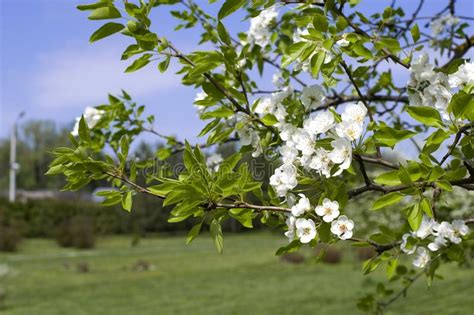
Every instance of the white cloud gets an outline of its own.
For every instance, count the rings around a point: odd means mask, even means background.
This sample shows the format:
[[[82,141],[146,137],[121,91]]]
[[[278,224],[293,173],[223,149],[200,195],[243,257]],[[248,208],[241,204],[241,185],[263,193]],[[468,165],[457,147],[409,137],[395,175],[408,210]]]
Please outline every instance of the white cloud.
[[[172,70],[162,75],[156,68],[156,64],[151,64],[133,73],[124,73],[125,69],[133,60],[121,61],[120,58],[122,49],[111,45],[103,46],[90,45],[79,49],[70,47],[40,56],[38,66],[32,78],[35,102],[43,109],[71,108],[84,107],[90,105],[94,105],[106,99],[107,93],[119,93],[122,88],[134,96],[144,97],[148,95],[180,86],[180,79]]]

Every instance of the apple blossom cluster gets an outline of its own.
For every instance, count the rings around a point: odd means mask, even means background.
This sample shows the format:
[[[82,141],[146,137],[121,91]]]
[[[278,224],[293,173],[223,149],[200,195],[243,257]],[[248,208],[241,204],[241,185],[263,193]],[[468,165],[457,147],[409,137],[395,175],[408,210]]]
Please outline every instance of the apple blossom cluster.
[[[364,130],[363,125],[367,110],[362,102],[347,104],[338,123],[334,113],[329,110],[322,110],[310,115],[304,120],[302,129],[281,120],[275,125],[278,129],[283,144],[279,149],[283,163],[270,178],[270,183],[280,197],[286,196],[287,192],[297,186],[296,174],[297,176],[296,166],[301,166],[308,170],[314,170],[321,175],[326,177],[337,176],[350,167],[352,160],[352,142],[360,138]],[[307,112],[318,108],[324,99],[323,92],[320,86],[315,85],[303,88],[301,101]],[[316,145],[316,141],[323,138],[331,140],[331,150]]]
[[[309,199],[303,194],[299,194],[299,200],[291,208],[291,214],[288,215],[286,222],[288,230],[284,233],[291,243],[297,237],[301,243],[308,243],[316,237],[317,231],[315,222],[311,219],[303,218],[299,217],[314,211],[325,223],[331,223],[331,233],[343,240],[351,238],[353,234],[354,222],[343,215],[339,216],[339,203],[326,198],[323,200],[322,205],[319,205],[312,209]]]
[[[462,236],[468,235],[470,231],[468,227],[463,220],[454,220],[450,223],[446,221],[439,223],[434,220],[424,216],[418,230],[413,232],[407,233],[402,236],[402,242],[399,248],[406,254],[410,255],[416,252],[417,254],[413,262],[414,267],[424,268],[430,260],[430,256],[429,251],[436,252],[442,248],[448,246],[449,243],[458,244],[462,242]],[[423,242],[428,244],[427,247],[429,252],[425,247],[417,246],[417,242]]]
[[[247,41],[252,45],[259,45],[260,47],[264,47],[270,43],[271,33],[270,25],[275,22],[278,15],[278,11],[274,5],[260,12],[259,16],[253,17],[250,21],[250,28],[248,32]]]
[[[283,164],[275,170],[274,174],[270,178],[270,183],[279,197],[286,197],[288,204],[293,204],[294,195],[289,192],[298,185],[297,176],[299,166],[307,170],[315,170],[318,174],[327,178],[338,175],[350,167],[352,160],[352,142],[357,141],[362,135],[364,131],[364,121],[368,111],[362,102],[347,104],[341,116],[328,109],[321,110],[320,108],[325,98],[322,88],[318,85],[304,87],[300,99],[305,112],[310,113],[302,123],[302,128],[286,121],[287,113],[282,101],[294,93],[291,86],[256,101],[254,112],[263,117],[270,114],[277,119],[276,127],[282,142],[279,151]],[[311,210],[311,205],[307,197],[300,193],[298,202],[293,205],[291,209],[292,215],[287,219],[288,230],[285,235],[291,240],[297,235],[302,243],[307,243],[310,236],[315,237],[316,229],[313,219],[298,218]],[[351,238],[354,222],[345,216],[339,216],[339,203],[325,199],[322,205],[315,208],[316,214],[321,217],[324,222],[331,223],[331,232],[342,239]],[[259,133],[248,126],[238,129],[238,133],[241,145],[252,145],[255,149],[253,156],[261,153]],[[329,140],[330,146],[317,145],[317,140]],[[279,81],[278,76],[275,81]]]
[[[416,59],[412,63],[410,69],[410,80],[408,83],[408,87],[410,104],[416,106],[431,106],[436,108],[440,113],[443,119],[450,121],[452,119],[447,112],[447,108],[455,91],[452,91],[457,88],[461,88],[465,84],[474,84],[474,64],[469,62],[461,65],[455,73],[448,75],[441,72],[434,71],[435,66],[429,63],[429,57],[427,53],[423,53]]]
[[[104,114],[105,113],[103,110],[99,110],[93,107],[87,106],[83,114],[84,119],[87,125],[90,129],[96,126],[96,125],[100,120]],[[79,135],[79,123],[81,119],[81,117],[77,117],[72,132],[71,130],[71,135],[75,137]]]
[[[446,14],[433,20],[430,24],[431,32],[432,30],[432,35],[435,37],[439,35],[444,31],[451,28],[456,25],[460,22],[460,19],[450,14]]]

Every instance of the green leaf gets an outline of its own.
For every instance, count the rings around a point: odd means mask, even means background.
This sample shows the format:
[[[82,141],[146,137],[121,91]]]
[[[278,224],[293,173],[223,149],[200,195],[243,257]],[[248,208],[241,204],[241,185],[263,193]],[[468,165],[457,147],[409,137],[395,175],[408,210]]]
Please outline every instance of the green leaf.
[[[82,11],[93,10],[98,8],[105,7],[111,5],[108,3],[103,1],[99,1],[99,2],[91,4],[77,5],[77,9]]]
[[[439,111],[432,107],[424,106],[417,106],[419,107],[412,106],[408,106],[407,112],[411,117],[420,122],[428,126],[437,127],[443,127],[443,123]]]
[[[458,118],[463,117],[466,112],[469,115],[473,115],[472,113],[474,110],[474,99],[472,94],[468,94],[464,91],[460,91],[454,95],[453,96],[449,105],[448,106],[448,112],[453,113],[456,118]]]
[[[400,180],[403,184],[407,184],[408,185],[412,183],[411,177],[410,176],[406,168],[402,165],[400,165],[399,172],[398,170]]]
[[[119,10],[112,6],[107,6],[105,7],[100,7],[92,11],[88,18],[91,20],[98,20],[113,19],[120,18],[121,14]]]
[[[161,73],[164,73],[168,68],[170,63],[171,57],[169,56],[168,55],[165,59],[158,64],[158,68]]]
[[[397,39],[393,38],[384,37],[383,39],[382,37],[379,43],[379,49],[382,48],[388,49],[391,52],[396,53],[400,51],[401,49],[399,41]]]
[[[156,195],[161,196],[165,196],[170,192],[174,190],[179,184],[178,182],[164,182],[164,183],[157,185],[149,187],[148,188],[149,191]]]
[[[395,274],[398,266],[398,259],[396,258],[392,258],[387,262],[386,273],[388,279],[392,279]]]
[[[450,137],[450,134],[442,129],[439,129],[433,133],[427,138],[424,146],[422,152],[425,154],[430,154],[436,151],[444,141]]]
[[[236,11],[240,8],[245,4],[246,0],[226,0],[222,6],[218,13],[218,19],[220,20],[226,17]]]
[[[214,240],[215,245],[218,252],[221,253],[223,252],[223,248],[224,244],[223,235],[220,223],[215,218],[211,223],[210,228],[210,232],[211,236]]]
[[[371,210],[377,210],[396,203],[400,202],[404,197],[404,195],[398,192],[392,192],[383,196],[376,200],[372,206]]]
[[[90,143],[91,139],[90,138],[90,131],[88,126],[86,122],[85,121],[84,116],[81,116],[81,118],[79,124],[79,136],[81,140],[85,142]]]
[[[231,46],[231,38],[224,25],[219,21],[217,27],[217,29],[219,37],[223,43],[229,46],[230,44]]]
[[[326,32],[328,28],[328,22],[326,17],[322,14],[316,13],[314,18],[313,20],[313,24],[315,29],[321,32]]]
[[[300,240],[295,240],[293,241],[287,245],[280,248],[276,251],[275,255],[279,256],[286,253],[297,252],[295,251],[299,250],[302,244],[298,241]]]
[[[119,23],[110,22],[106,24],[105,24],[97,30],[92,34],[89,40],[92,43],[111,35],[121,31],[124,27],[125,26]]]
[[[372,59],[373,57],[373,56],[370,50],[365,47],[362,43],[358,42],[353,45],[353,51],[358,55],[367,59]]]
[[[415,24],[411,29],[411,34],[414,42],[416,43],[420,38],[420,34],[418,24]]]
[[[407,130],[400,130],[396,129],[386,126],[384,126],[375,131],[374,136],[378,143],[384,145],[388,146],[393,148],[397,143],[403,140],[413,137],[417,133]]]
[[[323,51],[320,51],[311,58],[311,73],[313,77],[317,78],[319,73],[321,69],[321,67],[324,62],[326,55],[327,54]]]
[[[408,213],[408,222],[412,230],[414,231],[418,230],[422,220],[423,215],[422,217],[423,212],[421,210],[419,206],[419,204],[416,204],[409,208]]]
[[[241,223],[243,227],[249,228],[253,228],[252,219],[252,211],[249,209],[231,209],[229,212],[230,216],[232,217]]]
[[[187,236],[186,243],[189,244],[198,236],[201,230],[202,224],[202,222],[193,226],[189,232]]]
[[[144,54],[139,58],[134,61],[131,65],[127,67],[125,71],[126,73],[130,73],[142,68],[147,65],[150,61],[148,60],[151,58],[152,54]]]
[[[342,17],[343,16],[338,15],[337,18],[336,22],[336,26],[338,30],[339,31],[343,31],[348,25],[348,24],[347,20]]]
[[[374,258],[367,260],[364,262],[362,267],[364,272],[364,275],[366,275],[376,270],[380,264],[381,262],[380,258],[376,257],[375,256]]]
[[[271,126],[277,123],[278,121],[276,117],[274,115],[270,114],[266,114],[261,120],[266,126]]]
[[[420,202],[420,208],[428,217],[433,218],[433,214],[431,206],[429,201],[427,198],[423,198]]]
[[[324,243],[328,243],[330,240],[330,231],[331,225],[325,222],[322,222],[318,230],[318,234],[320,238],[320,240]]]
[[[446,191],[451,192],[453,190],[452,186],[450,182],[446,180],[439,180],[441,181],[436,181],[435,184],[438,187]]]
[[[130,212],[132,208],[132,192],[130,191],[128,192],[122,196],[122,205],[123,209]]]
[[[306,47],[307,47],[307,43],[305,42],[296,42],[289,46],[286,53],[283,57],[282,60],[282,67],[285,67],[289,65],[301,55]]]
[[[374,179],[374,182],[378,184],[392,186],[401,184],[398,171],[389,171],[391,172],[387,172],[378,176]]]
[[[226,118],[232,116],[234,113],[234,111],[229,108],[225,106],[222,106],[213,111],[204,113],[201,117],[204,120],[212,118]]]

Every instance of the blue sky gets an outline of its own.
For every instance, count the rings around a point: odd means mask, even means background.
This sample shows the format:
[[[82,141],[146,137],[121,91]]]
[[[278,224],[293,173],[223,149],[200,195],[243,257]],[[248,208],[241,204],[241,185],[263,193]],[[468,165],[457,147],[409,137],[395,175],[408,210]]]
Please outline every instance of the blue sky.
[[[118,93],[122,88],[128,91],[137,102],[147,105],[147,113],[156,115],[156,129],[164,133],[178,135],[180,139],[186,138],[196,140],[195,136],[203,125],[197,117],[192,104],[196,91],[189,87],[181,86],[179,77],[171,71],[161,75],[154,65],[131,74],[124,74],[123,71],[129,62],[120,62],[120,56],[124,48],[129,44],[127,39],[122,36],[112,37],[90,45],[88,41],[89,35],[104,22],[87,21],[87,13],[75,9],[77,4],[93,1],[62,0],[0,0],[0,67],[1,71],[0,94],[0,138],[8,135],[8,127],[21,110],[27,111],[26,119],[53,119],[61,123],[71,123],[88,106],[98,105],[106,101],[107,93]],[[167,36],[183,51],[188,52],[196,48],[199,38],[199,30],[187,30],[173,33],[173,28],[179,23],[169,15],[168,9],[162,8],[154,12],[154,29],[161,36]],[[385,0],[363,0],[361,6],[364,13],[382,10],[391,1]],[[239,17],[232,17],[224,22],[232,32],[242,31],[248,29],[248,21],[240,21]],[[474,4],[473,0],[458,0],[458,12],[463,15],[471,15]],[[446,4],[448,0],[428,0],[424,15],[428,15]],[[400,2],[407,12],[411,12],[418,1],[404,0]],[[206,8],[211,12],[216,12],[221,4],[217,3]],[[404,80],[405,74],[400,74],[398,78]],[[178,68],[172,66],[171,70]]]

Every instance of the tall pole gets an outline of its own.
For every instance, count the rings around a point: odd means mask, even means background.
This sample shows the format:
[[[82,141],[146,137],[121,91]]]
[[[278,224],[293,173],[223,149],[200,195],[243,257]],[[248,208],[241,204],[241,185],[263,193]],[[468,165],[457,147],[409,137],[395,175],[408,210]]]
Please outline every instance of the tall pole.
[[[17,144],[16,146],[17,138],[17,124],[18,120],[24,116],[25,112],[21,112],[14,122],[12,126],[10,138],[10,169],[9,176],[10,174],[9,193],[9,202],[15,202],[16,196],[16,173],[19,167],[18,163],[16,161],[16,150]]]
[[[9,201],[11,202],[15,202],[16,192],[16,137],[16,121],[15,121],[12,126],[10,138],[10,174],[9,193]]]

